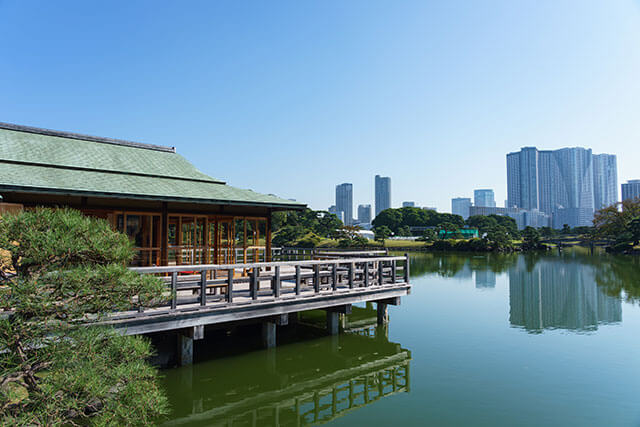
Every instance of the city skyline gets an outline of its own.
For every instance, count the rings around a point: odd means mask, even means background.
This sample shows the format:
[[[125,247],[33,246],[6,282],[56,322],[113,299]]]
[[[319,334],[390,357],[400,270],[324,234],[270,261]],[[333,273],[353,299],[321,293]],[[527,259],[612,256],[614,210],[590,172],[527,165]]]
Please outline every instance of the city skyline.
[[[552,216],[553,226],[559,229],[564,223],[572,227],[590,225],[595,211],[615,203],[619,200],[618,194],[617,163],[616,155],[608,154],[594,154],[591,148],[571,147],[554,150],[540,150],[535,147],[522,147],[520,151],[507,153],[506,157],[507,173],[507,208],[517,208],[529,211],[539,211]]]

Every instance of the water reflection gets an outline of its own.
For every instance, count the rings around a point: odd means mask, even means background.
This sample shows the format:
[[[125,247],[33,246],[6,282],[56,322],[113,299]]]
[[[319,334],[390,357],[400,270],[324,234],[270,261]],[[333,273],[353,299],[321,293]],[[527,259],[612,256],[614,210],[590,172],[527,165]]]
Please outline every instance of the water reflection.
[[[223,359],[217,359],[187,367],[166,371],[165,383],[173,409],[171,420],[164,425],[223,425],[227,426],[258,425],[286,426],[326,423],[351,411],[393,394],[409,391],[411,352],[388,340],[387,327],[376,327],[376,313],[372,305],[364,308],[358,308],[344,324],[353,332],[334,337],[324,337],[280,346],[273,350],[246,353]]]
[[[471,274],[475,275],[475,287],[479,289],[495,288],[499,274],[507,275],[509,290],[509,321],[512,326],[519,327],[535,334],[548,329],[563,329],[578,332],[596,330],[599,325],[622,322],[622,298],[635,303],[640,301],[640,258],[633,256],[615,256],[604,254],[591,255],[585,250],[577,248],[559,255],[551,253],[505,254],[459,254],[427,253],[414,256],[411,261],[411,272],[414,277],[429,274],[436,274],[441,277],[471,279]]]
[[[622,309],[620,299],[606,294],[597,285],[595,268],[591,265],[566,260],[560,257],[540,259],[533,267],[527,266],[525,257],[521,257],[508,271],[509,283],[510,323],[514,326],[520,326],[531,332],[540,332],[546,329],[554,329],[559,328],[577,331],[588,331],[597,329],[598,325],[622,321]]]

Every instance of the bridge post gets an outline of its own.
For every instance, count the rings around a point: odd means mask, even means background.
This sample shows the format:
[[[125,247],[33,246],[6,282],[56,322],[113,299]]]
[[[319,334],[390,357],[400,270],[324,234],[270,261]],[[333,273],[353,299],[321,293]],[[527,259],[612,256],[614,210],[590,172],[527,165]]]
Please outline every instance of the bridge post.
[[[340,312],[327,310],[326,315],[327,331],[332,335],[337,335],[339,332],[339,322]]]
[[[262,340],[264,348],[274,348],[276,345],[276,325],[275,321],[271,320],[270,321],[266,321],[262,323]]]

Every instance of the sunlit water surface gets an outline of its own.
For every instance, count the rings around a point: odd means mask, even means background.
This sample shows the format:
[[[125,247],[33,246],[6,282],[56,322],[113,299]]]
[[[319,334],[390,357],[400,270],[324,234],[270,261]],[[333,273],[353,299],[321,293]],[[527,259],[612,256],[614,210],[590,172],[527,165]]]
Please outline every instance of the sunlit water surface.
[[[194,366],[165,370],[163,381],[173,408],[166,425],[289,426],[313,424],[352,425],[597,426],[640,426],[640,308],[634,300],[640,296],[640,263],[638,258],[587,254],[575,249],[559,255],[412,254],[412,294],[402,299],[402,306],[390,308],[390,325],[386,328],[375,327],[376,315],[374,305],[358,307],[344,323],[346,331],[338,337],[326,337],[321,330],[304,324],[290,325],[279,332],[279,346],[272,351],[259,350],[259,331],[250,325],[231,334],[211,332],[206,342],[198,342],[195,349],[198,359]],[[321,313],[310,313],[302,319],[306,324],[322,322]]]

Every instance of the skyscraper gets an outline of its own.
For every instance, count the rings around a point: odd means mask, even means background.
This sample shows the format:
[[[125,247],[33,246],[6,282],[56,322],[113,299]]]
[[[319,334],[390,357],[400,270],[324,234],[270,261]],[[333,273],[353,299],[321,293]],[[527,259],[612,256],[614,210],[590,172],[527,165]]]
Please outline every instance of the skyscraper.
[[[372,219],[371,216],[371,207],[370,203],[365,205],[358,205],[358,222],[361,224],[370,224]]]
[[[474,191],[474,205],[478,207],[496,207],[494,192],[492,189],[479,189]]]
[[[593,156],[594,195],[594,208],[597,210],[610,206],[618,202],[617,162],[615,155],[603,154]]]
[[[566,224],[574,226],[591,225],[594,211],[604,204],[611,204],[617,202],[617,177],[616,156],[606,154],[593,156],[592,150],[578,147],[561,149],[552,151],[539,151],[534,147],[525,147],[519,152],[507,154],[507,167],[508,207],[516,207],[527,210],[537,210],[553,216],[553,226],[559,228]]]
[[[345,225],[353,225],[353,187],[351,183],[344,183],[336,186],[336,206],[337,210],[343,212],[344,217],[343,221]]]
[[[630,180],[622,184],[622,200],[634,199],[640,197],[640,178],[635,180]]]
[[[454,198],[451,200],[452,208],[452,214],[462,216],[466,220],[469,216],[469,211],[472,204],[470,198]]]
[[[375,175],[375,212],[376,216],[383,210],[391,208],[391,181],[390,177],[382,177],[379,175]]]

